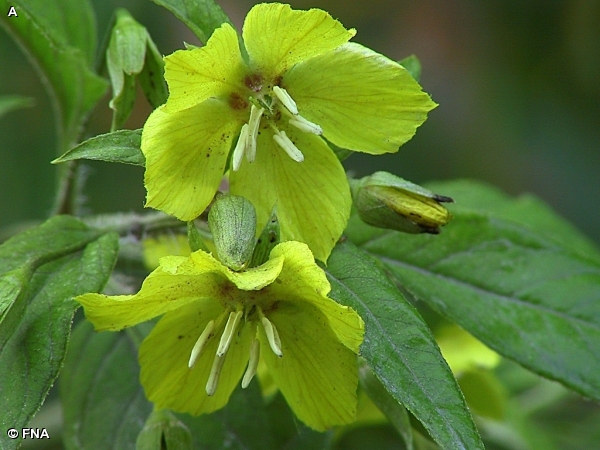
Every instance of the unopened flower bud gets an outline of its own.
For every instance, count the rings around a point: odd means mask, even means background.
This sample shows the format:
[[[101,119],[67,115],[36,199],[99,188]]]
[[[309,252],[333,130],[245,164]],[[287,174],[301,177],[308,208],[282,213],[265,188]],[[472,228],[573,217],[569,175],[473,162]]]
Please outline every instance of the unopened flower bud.
[[[209,213],[209,224],[218,258],[225,265],[233,270],[238,271],[247,267],[254,251],[256,228],[256,213],[252,204],[243,196],[218,196]]]
[[[354,203],[362,220],[371,225],[382,228],[392,229],[408,233],[426,233],[437,234],[441,232],[439,228],[449,222],[452,216],[442,203],[453,202],[451,198],[435,194],[420,186],[386,172],[377,172],[359,180],[351,180],[351,186]]]

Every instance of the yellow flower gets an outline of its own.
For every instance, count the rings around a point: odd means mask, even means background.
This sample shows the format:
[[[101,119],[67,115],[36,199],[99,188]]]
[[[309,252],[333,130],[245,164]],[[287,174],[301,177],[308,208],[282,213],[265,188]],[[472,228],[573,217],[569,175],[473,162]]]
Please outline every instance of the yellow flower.
[[[97,294],[85,294],[76,298],[84,307],[87,318],[100,330],[119,330],[164,314],[140,347],[141,381],[147,396],[157,407],[195,414],[209,413],[224,406],[241,378],[243,388],[251,382],[261,359],[265,362],[273,379],[298,417],[309,426],[318,430],[352,422],[356,415],[357,363],[356,355],[363,339],[364,323],[355,311],[328,298],[330,286],[323,271],[315,263],[313,255],[304,243],[290,241],[276,245],[265,264],[242,272],[234,272],[206,253],[197,250],[188,257],[171,256],[162,258],[159,267],[148,276],[137,295],[111,296]]]
[[[343,168],[323,138],[342,148],[375,154],[395,151],[412,136],[435,105],[402,66],[358,44],[347,42],[355,35],[322,10],[296,11],[284,4],[257,4],[247,15],[243,29],[244,52],[240,50],[238,35],[230,25],[224,24],[214,32],[205,47],[178,51],[165,58],[165,76],[171,92],[167,103],[155,110],[145,124],[142,137],[142,150],[146,159],[147,206],[162,210],[183,220],[191,220],[203,212],[213,198],[226,168],[230,168],[230,193],[248,198],[257,209],[258,229],[262,229],[276,205],[283,241],[295,240],[307,243],[317,259],[325,261],[346,225],[351,205],[351,197]]]

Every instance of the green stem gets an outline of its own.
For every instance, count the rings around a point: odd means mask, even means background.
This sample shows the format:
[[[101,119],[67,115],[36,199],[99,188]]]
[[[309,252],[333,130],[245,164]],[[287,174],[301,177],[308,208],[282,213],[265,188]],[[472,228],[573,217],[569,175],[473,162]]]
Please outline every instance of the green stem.
[[[181,228],[185,230],[186,224],[173,217],[160,212],[156,212],[142,215],[134,213],[121,213],[100,215],[88,217],[82,219],[87,225],[102,232],[116,232],[121,235],[136,234],[142,234],[149,232],[166,229]]]
[[[75,161],[69,161],[58,168],[58,187],[54,206],[52,211],[52,215],[69,214],[75,215],[74,206],[77,202],[77,193],[75,188],[78,169],[78,161],[74,160]]]

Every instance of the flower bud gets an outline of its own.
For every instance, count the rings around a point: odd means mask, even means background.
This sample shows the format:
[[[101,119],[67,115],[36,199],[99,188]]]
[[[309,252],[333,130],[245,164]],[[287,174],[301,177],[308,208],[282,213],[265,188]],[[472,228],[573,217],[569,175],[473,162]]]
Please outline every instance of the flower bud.
[[[424,233],[438,234],[440,231],[439,227],[448,223],[452,216],[449,212],[441,203],[454,201],[449,197],[437,195],[422,187],[386,172],[378,172],[358,180],[351,180],[351,186],[354,203],[362,220],[367,223],[376,227],[392,229],[408,233]]]
[[[222,196],[217,197],[209,213],[208,219],[210,229],[212,233],[217,256],[222,263],[234,271],[238,271],[247,267],[254,251],[256,227],[256,213],[252,204],[242,196]]]

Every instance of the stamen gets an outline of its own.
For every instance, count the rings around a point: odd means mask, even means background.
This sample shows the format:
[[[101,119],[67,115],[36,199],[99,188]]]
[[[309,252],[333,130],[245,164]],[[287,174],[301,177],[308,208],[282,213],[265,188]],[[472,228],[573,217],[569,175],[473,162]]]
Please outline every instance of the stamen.
[[[244,124],[241,129],[237,144],[234,150],[232,158],[232,166],[234,171],[238,170],[241,164],[242,159],[247,146],[248,130],[249,126],[248,124]]]
[[[249,162],[254,162],[256,155],[256,144],[257,138],[260,122],[261,117],[266,109],[260,108],[253,104],[251,108],[250,118],[248,124],[248,133],[246,151],[246,157]]]
[[[243,377],[241,385],[243,389],[247,388],[250,383],[255,375],[256,374],[259,361],[260,353],[260,344],[259,340],[255,338],[252,343],[250,350],[249,362]]]
[[[197,359],[200,355],[205,345],[210,337],[211,337],[215,327],[215,323],[214,320],[210,320],[193,347],[188,364],[189,369],[193,367]]]
[[[235,312],[231,312],[220,340],[216,355],[221,358],[227,351],[229,347],[235,333],[237,327],[243,314],[242,310]]]
[[[277,131],[273,136],[273,138],[278,145],[296,162],[302,162],[304,159],[304,155],[286,135],[285,131]]]
[[[225,356],[221,357],[216,355],[214,360],[208,380],[205,388],[208,396],[212,396],[216,391],[218,384],[219,379],[222,368],[225,361]]]
[[[300,115],[296,115],[288,121],[289,123],[304,132],[311,133],[317,135],[322,135],[323,132],[321,127],[314,123],[309,121]]]
[[[279,357],[282,357],[283,355],[281,348],[281,342],[275,325],[267,319],[261,311],[260,316],[261,322],[265,331],[270,347],[275,354]]]
[[[274,93],[284,106],[294,115],[298,115],[298,109],[296,103],[286,90],[281,88],[278,86],[274,86],[273,91]]]

